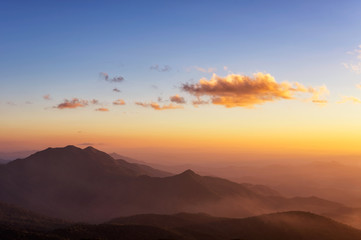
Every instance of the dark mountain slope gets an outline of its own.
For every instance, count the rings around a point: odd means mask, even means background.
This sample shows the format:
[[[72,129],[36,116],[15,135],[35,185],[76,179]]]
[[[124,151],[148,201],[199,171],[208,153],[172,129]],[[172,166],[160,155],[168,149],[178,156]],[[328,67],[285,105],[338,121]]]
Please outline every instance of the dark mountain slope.
[[[204,214],[192,214],[184,213],[172,215],[140,215],[115,219],[105,224],[96,225],[82,224],[78,224],[67,227],[49,231],[42,231],[17,229],[13,229],[0,225],[0,239],[4,240],[27,239],[65,239],[70,240],[91,239],[116,240],[114,239],[131,240],[157,240],[162,239],[185,240],[225,240],[229,239],[258,240],[361,240],[361,231],[327,218],[310,213],[304,212],[283,212],[241,219],[223,218],[212,217]]]
[[[70,225],[70,223],[65,221],[44,216],[12,205],[0,202],[0,225],[11,227],[11,228],[22,229],[45,230],[54,229]]]
[[[327,218],[306,212],[285,212],[240,219],[233,219],[217,218],[205,215],[193,214],[184,214],[185,218],[179,215],[164,216],[166,215],[141,215],[124,218],[113,219],[110,224],[134,224],[154,226],[165,226],[169,230],[177,233],[183,236],[187,239],[207,240],[236,239],[261,240],[290,240],[314,240],[361,240],[361,231],[339,223]]]
[[[122,168],[127,169],[130,171],[136,172],[138,176],[141,175],[145,175],[153,177],[165,177],[170,176],[173,174],[163,171],[159,170],[143,164],[134,163],[130,163],[124,160],[120,159],[115,159],[116,163]]]

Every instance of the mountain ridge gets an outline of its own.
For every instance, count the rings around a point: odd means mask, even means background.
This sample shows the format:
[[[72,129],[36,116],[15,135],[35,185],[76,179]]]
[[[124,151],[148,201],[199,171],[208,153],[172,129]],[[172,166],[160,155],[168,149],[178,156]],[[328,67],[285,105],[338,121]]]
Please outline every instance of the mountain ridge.
[[[70,145],[63,148],[49,148],[31,155],[27,158],[16,160],[0,167],[0,201],[8,202],[47,215],[68,220],[98,223],[115,217],[145,213],[169,214],[179,212],[205,212],[215,215],[233,217],[244,217],[279,211],[299,210],[310,211],[331,216],[337,219],[346,214],[353,214],[353,210],[342,205],[321,199],[311,198],[286,198],[268,187],[249,184],[240,184],[221,178],[206,176],[201,176],[189,169],[179,174],[168,176],[148,176],[139,170],[141,166],[122,161],[116,160],[107,154],[92,147],[87,147],[83,149]]]

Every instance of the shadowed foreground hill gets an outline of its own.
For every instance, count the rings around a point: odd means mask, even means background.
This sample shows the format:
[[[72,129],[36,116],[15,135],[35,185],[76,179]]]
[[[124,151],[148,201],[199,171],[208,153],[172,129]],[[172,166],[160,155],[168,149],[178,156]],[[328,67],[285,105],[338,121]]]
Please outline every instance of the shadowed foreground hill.
[[[185,239],[210,240],[232,239],[255,240],[291,240],[342,240],[361,240],[361,231],[359,230],[337,222],[325,217],[306,212],[283,212],[241,219],[216,218],[202,214],[178,214],[169,216],[165,215],[141,215],[124,218],[115,219],[109,222],[111,224],[134,224],[154,226],[158,227],[162,226],[166,227],[168,231],[172,231],[182,235]]]
[[[45,230],[54,229],[70,225],[70,223],[65,221],[44,216],[12,205],[0,202],[0,225],[5,226],[12,228],[30,229],[37,230]]]
[[[125,240],[157,240],[161,239],[186,240],[233,240],[237,239],[242,240],[361,240],[361,231],[339,223],[327,218],[305,212],[284,212],[241,219],[221,218],[213,217],[203,214],[194,214],[156,215],[157,214],[139,215],[115,219],[105,224],[95,225],[73,225],[65,228],[48,231],[39,231],[6,229],[0,225],[0,238],[5,240],[24,239],[66,239],[70,240],[91,239],[116,240],[120,239]]]

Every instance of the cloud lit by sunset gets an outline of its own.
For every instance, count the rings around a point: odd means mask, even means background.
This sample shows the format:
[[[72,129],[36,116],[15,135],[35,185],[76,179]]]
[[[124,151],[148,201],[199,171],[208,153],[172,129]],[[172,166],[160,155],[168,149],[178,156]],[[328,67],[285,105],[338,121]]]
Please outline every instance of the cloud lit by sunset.
[[[241,158],[267,156],[266,152],[271,152],[287,159],[293,154],[326,155],[335,152],[347,155],[361,155],[360,92],[361,36],[355,29],[360,29],[358,1],[348,5],[341,2],[326,5],[316,2],[306,6],[301,2],[252,2],[238,1],[226,3],[216,1],[205,5],[199,2],[188,4],[181,2],[146,3],[142,4],[120,2],[108,5],[98,2],[91,4],[46,3],[39,5],[24,1],[18,5],[9,1],[3,6],[4,12],[0,16],[3,24],[1,43],[0,70],[0,152],[40,149],[49,145],[59,145],[83,142],[102,142],[101,147],[110,151],[125,150],[131,155],[142,154],[159,149],[170,154],[176,149],[202,154],[209,151],[217,152],[218,156],[231,152]]]

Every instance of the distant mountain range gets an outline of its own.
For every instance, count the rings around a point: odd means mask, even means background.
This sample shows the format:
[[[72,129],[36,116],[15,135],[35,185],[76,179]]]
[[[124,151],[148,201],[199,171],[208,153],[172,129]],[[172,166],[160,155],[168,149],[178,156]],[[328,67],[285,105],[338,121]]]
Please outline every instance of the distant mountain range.
[[[205,214],[198,214],[182,213],[171,215],[145,214],[119,218],[97,225],[71,223],[45,217],[7,204],[0,203],[0,211],[5,213],[0,214],[0,239],[5,240],[33,239],[40,240],[78,240],[82,239],[125,240],[157,240],[162,239],[185,240],[213,240],[236,239],[259,240],[302,240],[306,239],[329,240],[361,240],[361,231],[321,216],[306,212],[287,212],[270,214],[241,219],[213,217]]]
[[[357,209],[348,208],[342,205],[315,197],[303,198],[285,198],[275,191],[263,185],[240,184],[216,177],[201,176],[189,170],[177,175],[169,176],[170,174],[139,163],[131,163],[121,159],[115,159],[109,155],[92,147],[82,149],[74,146],[68,146],[64,148],[50,148],[36,153],[24,159],[18,159],[0,167],[0,201],[10,203],[49,216],[74,221],[82,221],[90,223],[100,223],[115,217],[147,213],[170,214],[181,212],[205,212],[216,216],[233,217],[245,217],[280,211],[310,211],[349,223],[354,215],[359,213]]]

